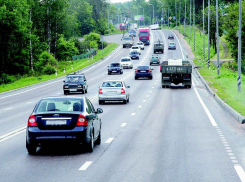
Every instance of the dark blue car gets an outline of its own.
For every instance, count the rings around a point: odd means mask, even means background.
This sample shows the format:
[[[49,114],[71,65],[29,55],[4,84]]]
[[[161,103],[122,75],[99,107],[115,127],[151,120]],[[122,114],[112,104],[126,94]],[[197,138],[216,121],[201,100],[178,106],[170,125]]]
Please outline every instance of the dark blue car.
[[[124,74],[123,73],[123,66],[119,63],[111,63],[108,67],[108,75],[110,75],[114,73]]]
[[[37,104],[28,120],[26,132],[26,146],[28,153],[32,155],[36,154],[36,148],[45,144],[57,144],[59,141],[61,144],[68,143],[73,143],[86,148],[89,152],[93,152],[94,144],[101,144],[101,119],[97,116],[104,111],[99,108],[96,111],[88,98],[84,97],[74,97],[64,96],[62,97],[49,97],[41,99]]]
[[[154,79],[153,78],[152,71],[153,69],[149,66],[138,66],[136,70],[135,68],[135,80],[141,77],[142,78]]]
[[[63,87],[64,95],[66,95],[70,93],[83,93],[81,94],[87,93],[88,87],[87,81],[84,74],[69,74],[71,75],[67,75],[66,79],[63,81],[64,83]]]

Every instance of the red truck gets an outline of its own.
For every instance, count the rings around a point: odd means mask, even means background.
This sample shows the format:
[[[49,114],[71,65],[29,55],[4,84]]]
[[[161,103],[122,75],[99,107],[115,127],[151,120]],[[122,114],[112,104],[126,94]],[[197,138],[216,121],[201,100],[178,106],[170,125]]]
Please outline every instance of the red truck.
[[[140,28],[139,31],[139,41],[143,42],[145,45],[149,45],[150,43],[150,35],[149,28]]]

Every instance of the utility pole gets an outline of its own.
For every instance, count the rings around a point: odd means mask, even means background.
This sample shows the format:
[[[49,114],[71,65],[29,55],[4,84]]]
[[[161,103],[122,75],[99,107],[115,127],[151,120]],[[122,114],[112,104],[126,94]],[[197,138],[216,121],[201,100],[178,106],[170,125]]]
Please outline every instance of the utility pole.
[[[169,28],[169,7],[168,9],[168,30]]]
[[[179,33],[180,31],[180,11],[181,5],[181,1],[179,1]]]
[[[154,24],[154,5],[153,4],[149,4],[148,2],[148,4],[153,6],[153,15],[152,22],[153,20],[152,24]]]
[[[238,38],[238,75],[237,80],[238,92],[241,92],[241,42],[242,42],[241,38],[241,34],[242,18],[242,0],[239,0],[239,23]]]
[[[108,34],[110,35],[109,20],[109,10],[108,6],[109,2],[107,5],[108,17]]]
[[[193,43],[194,53],[195,51],[195,0],[193,0],[193,33],[194,45]]]
[[[177,28],[177,9],[176,0],[175,1],[175,13],[176,25],[176,30]]]
[[[219,75],[220,74],[219,65],[219,25],[218,14],[219,16],[218,9],[218,0],[216,0],[216,38],[217,42],[216,40],[217,54],[217,74]]]
[[[204,0],[203,1],[203,64],[205,61],[205,17],[204,14],[205,16],[204,9],[204,5],[205,7]]]
[[[191,8],[191,0],[190,1],[190,14],[189,27],[189,43],[190,45],[191,35],[191,11],[192,13]]]
[[[184,25],[184,36],[186,36],[186,0],[185,1],[185,12]]]
[[[208,67],[210,70],[210,0],[208,0]]]
[[[124,36],[124,21],[122,21],[122,22],[123,27],[122,25],[123,32],[123,38]],[[123,17],[123,12],[122,14],[122,19]]]

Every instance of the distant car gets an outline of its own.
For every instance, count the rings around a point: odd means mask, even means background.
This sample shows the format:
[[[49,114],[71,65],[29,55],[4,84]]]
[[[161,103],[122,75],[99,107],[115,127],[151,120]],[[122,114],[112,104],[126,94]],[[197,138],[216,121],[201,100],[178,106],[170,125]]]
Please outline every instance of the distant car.
[[[150,65],[154,64],[158,64],[159,65],[160,64],[160,60],[161,58],[157,55],[152,55],[150,62]]]
[[[28,120],[26,132],[26,148],[29,154],[35,155],[37,147],[42,146],[47,143],[52,144],[58,143],[59,141],[61,145],[65,142],[69,143],[74,142],[74,144],[81,145],[81,143],[83,147],[86,147],[89,152],[92,152],[94,148],[94,144],[101,144],[101,120],[98,116],[98,114],[103,113],[103,110],[99,108],[95,110],[90,100],[86,97],[74,97],[64,96],[62,97],[51,97],[43,98],[38,102]]]
[[[140,46],[132,46],[130,50],[130,52],[135,51],[136,51],[140,54],[138,55],[141,55],[141,50]]]
[[[135,80],[136,80],[141,77],[147,77],[149,79],[153,79],[152,70],[153,70],[150,66],[146,65],[148,66],[138,66],[136,70],[135,68]]]
[[[74,73],[76,74],[71,74],[67,75],[65,80],[62,82],[64,82],[63,89],[65,95],[69,94],[70,93],[80,93],[78,92],[85,94],[83,93],[87,93],[88,89],[88,86],[87,81],[84,74],[78,74]]]
[[[176,43],[172,42],[169,42],[168,47],[168,49],[171,49],[176,50]]]
[[[111,73],[116,73],[123,74],[123,68],[121,64],[122,63],[111,63],[108,67],[108,75],[113,74]]]
[[[121,58],[121,66],[122,64],[123,68],[127,68],[128,70],[128,68],[132,69],[133,67],[133,63],[130,57],[125,57]]]
[[[132,59],[139,59],[139,53],[137,51],[133,51],[129,53],[129,57]]]
[[[173,34],[169,34],[168,37],[168,39],[174,39],[174,35]]]
[[[132,37],[136,37],[136,31],[132,29],[133,30],[129,30],[129,36]]]
[[[139,46],[141,50],[144,50],[144,43],[142,42],[137,42],[137,46]]]
[[[107,101],[123,101],[124,105],[125,104],[129,102],[130,93],[128,89],[131,86],[127,86],[124,81],[114,80],[110,80],[108,81],[104,81],[100,87],[99,88],[99,92],[98,96],[99,100],[99,104],[104,104],[106,100]]]

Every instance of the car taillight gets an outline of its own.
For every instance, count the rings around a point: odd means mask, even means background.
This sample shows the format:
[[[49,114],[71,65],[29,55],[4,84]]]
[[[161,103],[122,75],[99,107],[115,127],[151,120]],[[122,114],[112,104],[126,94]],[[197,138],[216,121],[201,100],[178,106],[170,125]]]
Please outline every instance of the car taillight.
[[[37,126],[37,123],[34,115],[31,115],[28,120],[28,126]]]
[[[87,126],[88,124],[88,122],[85,116],[81,114],[80,114],[78,118],[76,126]]]
[[[148,72],[151,72],[151,70],[148,70]]]
[[[164,75],[164,77],[168,77],[168,75]]]
[[[125,94],[125,91],[122,87],[121,92],[121,94]]]
[[[134,71],[137,73],[138,73],[138,70]]]
[[[102,89],[101,87],[99,90],[99,94],[103,94]]]
[[[186,77],[189,77],[189,75],[186,75]]]

